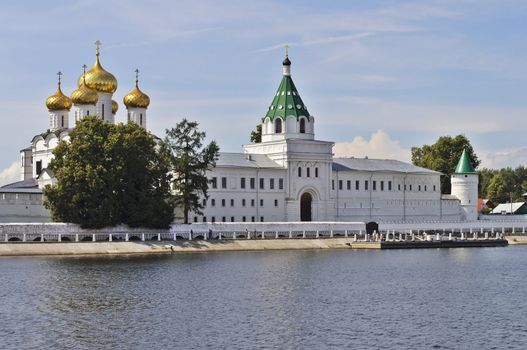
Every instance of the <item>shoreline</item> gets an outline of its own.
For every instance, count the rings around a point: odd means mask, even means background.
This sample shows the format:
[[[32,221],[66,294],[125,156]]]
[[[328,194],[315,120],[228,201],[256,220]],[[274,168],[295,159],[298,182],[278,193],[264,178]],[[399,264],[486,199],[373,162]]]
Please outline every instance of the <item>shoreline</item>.
[[[265,239],[251,240],[241,239],[237,240],[207,241],[203,240],[187,241],[125,242],[58,242],[48,243],[44,242],[6,243],[0,243],[0,257],[17,256],[71,256],[94,255],[170,254],[179,253],[235,251],[293,250],[334,249],[351,249],[350,244],[353,243],[353,238],[341,238],[307,239]],[[507,236],[506,238],[510,245],[527,245],[527,236]]]

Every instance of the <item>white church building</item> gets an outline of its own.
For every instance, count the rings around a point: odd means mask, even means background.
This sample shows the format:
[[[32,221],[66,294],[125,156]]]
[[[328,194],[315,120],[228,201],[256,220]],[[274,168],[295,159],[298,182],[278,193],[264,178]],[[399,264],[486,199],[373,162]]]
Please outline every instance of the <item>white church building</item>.
[[[208,172],[209,182],[209,199],[202,199],[205,206],[202,216],[191,212],[190,220],[194,222],[345,221],[388,222],[477,221],[478,176],[464,151],[452,179],[452,195],[442,195],[440,189],[441,173],[396,160],[359,158],[333,158],[333,142],[317,140],[315,136],[315,118],[309,113],[291,77],[291,62],[286,54],[281,82],[261,123],[262,133],[261,142],[245,145],[242,153],[221,153],[215,168]],[[62,93],[59,79],[58,90],[45,101],[49,112],[49,130],[34,137],[29,146],[21,151],[21,181],[0,188],[0,221],[50,221],[50,213],[42,206],[42,187],[55,181],[53,173],[46,168],[53,156],[52,152],[60,140],[67,140],[75,123],[90,113],[114,124],[118,105],[111,97],[117,88],[117,81],[113,75],[102,68],[98,45],[94,67],[80,75],[77,89],[68,97]],[[127,119],[146,127],[146,112],[150,102],[149,97],[140,90],[136,78],[136,87],[123,99],[127,109]],[[73,107],[72,122],[70,122],[70,111]]]

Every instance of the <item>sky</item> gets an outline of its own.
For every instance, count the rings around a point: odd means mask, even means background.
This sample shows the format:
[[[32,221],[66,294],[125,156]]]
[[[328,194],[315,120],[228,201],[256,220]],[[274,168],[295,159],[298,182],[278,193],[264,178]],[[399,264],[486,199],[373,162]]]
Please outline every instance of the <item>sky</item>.
[[[184,118],[198,121],[208,140],[216,139],[222,151],[239,152],[249,140],[250,132],[266,113],[281,79],[284,44],[288,44],[292,75],[301,97],[315,119],[316,139],[336,142],[335,155],[410,160],[410,147],[434,143],[439,136],[463,134],[469,138],[484,167],[527,166],[527,22],[527,0],[329,1],[185,1],[81,0],[83,1],[4,1],[0,9],[0,102],[4,111],[0,123],[0,185],[18,179],[19,150],[28,146],[33,136],[47,130],[49,120],[44,100],[56,90],[56,72],[63,71],[63,91],[69,95],[74,89],[83,64],[92,65],[95,57],[95,40],[101,40],[101,62],[105,68],[116,76],[119,86],[114,96],[120,107],[116,117],[117,121],[127,120],[122,99],[133,87],[136,67],[140,70],[140,88],[152,98],[147,121],[147,128],[158,136]]]

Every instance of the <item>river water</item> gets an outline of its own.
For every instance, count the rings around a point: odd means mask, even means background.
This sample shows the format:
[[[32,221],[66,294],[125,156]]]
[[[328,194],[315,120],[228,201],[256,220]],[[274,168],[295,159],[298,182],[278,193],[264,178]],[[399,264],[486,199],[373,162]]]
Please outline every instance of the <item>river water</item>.
[[[485,248],[430,250],[360,251],[344,250],[198,253],[158,256],[7,258],[0,258],[0,349],[343,349],[527,349],[527,247]]]

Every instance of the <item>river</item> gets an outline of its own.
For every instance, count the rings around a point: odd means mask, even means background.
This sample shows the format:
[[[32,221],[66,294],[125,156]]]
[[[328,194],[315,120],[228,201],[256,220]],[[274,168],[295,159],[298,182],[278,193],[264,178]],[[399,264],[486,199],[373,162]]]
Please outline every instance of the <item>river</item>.
[[[334,250],[197,253],[155,256],[0,258],[0,349],[342,349],[527,349],[527,246],[523,247],[376,251]]]

